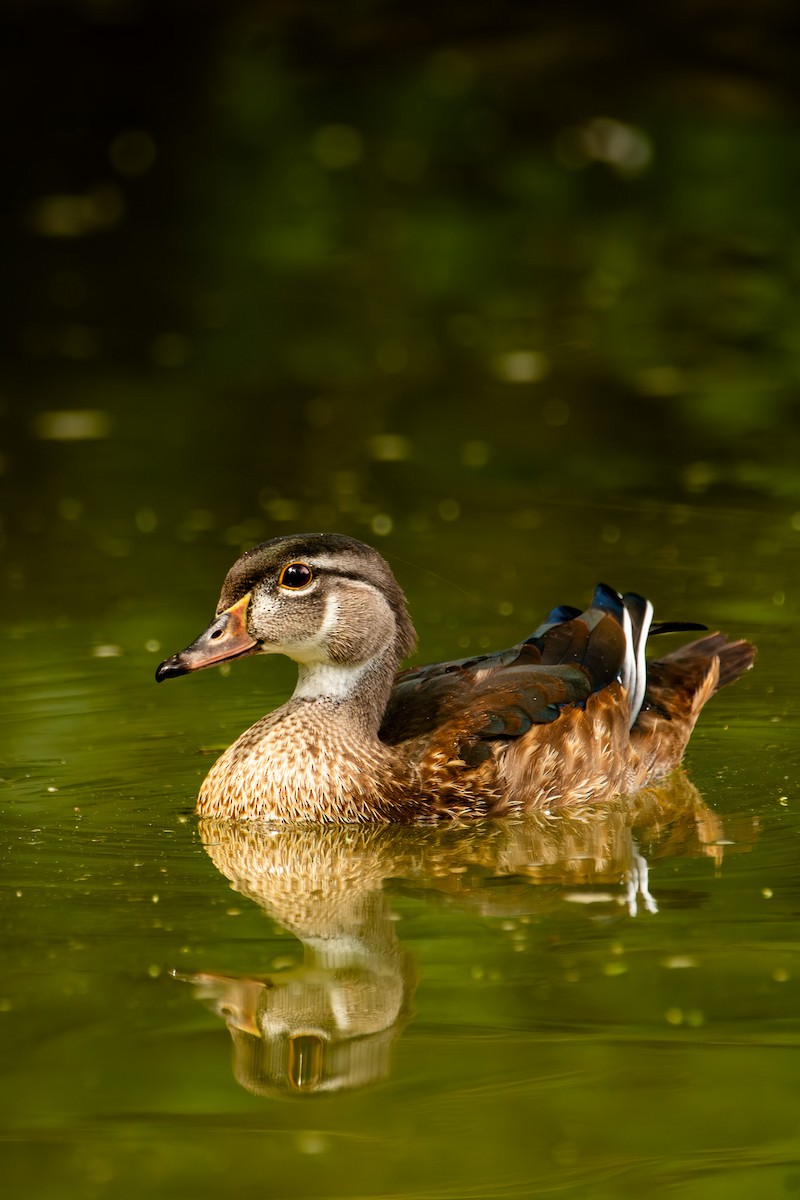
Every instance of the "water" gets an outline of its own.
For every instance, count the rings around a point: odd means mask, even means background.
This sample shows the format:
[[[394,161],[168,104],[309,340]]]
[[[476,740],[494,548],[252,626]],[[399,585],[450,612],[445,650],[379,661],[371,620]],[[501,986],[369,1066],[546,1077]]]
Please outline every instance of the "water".
[[[262,709],[280,701],[289,680],[274,661],[245,662],[157,689],[150,674],[163,653],[189,639],[211,612],[227,551],[216,546],[201,552],[221,568],[191,592],[181,616],[154,587],[150,606],[121,617],[22,622],[6,630],[2,725],[11,736],[4,796],[3,1153],[18,1190],[35,1195],[217,1194],[224,1179],[278,1196],[619,1196],[664,1188],[683,1196],[779,1194],[799,1177],[796,1120],[800,958],[797,947],[797,737],[787,608],[689,582],[673,567],[639,566],[658,577],[659,613],[704,618],[755,638],[760,652],[757,669],[707,708],[690,746],[688,773],[635,805],[529,824],[461,830],[237,834],[195,822],[193,794],[213,754]],[[432,657],[463,640],[501,642],[520,618],[498,614],[404,564],[421,546],[397,538],[398,568]],[[764,536],[765,517],[689,511],[680,543],[690,558],[695,525],[712,525],[718,542],[733,526],[738,546]],[[483,539],[479,521],[458,536],[476,542],[488,577],[519,535]],[[590,564],[566,564],[553,600],[573,597],[571,575],[599,576],[601,549]],[[514,610],[528,605],[523,564],[500,592]],[[659,546],[675,515],[667,507],[649,516]],[[425,558],[452,541],[429,536]],[[174,568],[198,548],[171,549]],[[492,595],[491,579],[471,583],[477,594]],[[165,550],[147,541],[138,561]],[[685,591],[704,594],[687,609]]]
[[[345,29],[307,11],[260,18],[251,5],[177,22],[135,6],[91,4],[42,22],[13,48],[12,86],[21,96],[7,243],[3,417],[1,796],[0,1160],[10,1193],[32,1199],[241,1195],[478,1200],[668,1194],[685,1200],[784,1195],[800,1188],[798,1093],[800,766],[796,688],[800,634],[796,142],[778,3],[730,41],[686,19],[694,67],[676,67],[669,38],[633,63],[626,21],[608,20],[597,59],[595,16],[547,17],[548,37],[499,9],[489,24],[430,37],[427,22],[393,25],[360,4]],[[758,644],[756,670],[710,702],[670,787],[600,811],[469,829],[235,833],[195,821],[194,795],[214,755],[292,689],[290,664],[250,659],[156,688],[154,667],[208,624],[225,571],[242,549],[281,532],[333,529],[376,543],[406,589],[425,662],[507,645],[527,634],[556,602],[585,603],[598,579],[652,596],[658,619],[698,620]],[[134,37],[150,69],[120,69]]]

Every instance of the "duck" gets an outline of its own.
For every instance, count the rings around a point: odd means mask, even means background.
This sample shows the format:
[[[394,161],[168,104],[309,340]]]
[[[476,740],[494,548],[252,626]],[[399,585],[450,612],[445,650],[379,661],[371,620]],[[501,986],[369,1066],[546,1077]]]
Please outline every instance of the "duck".
[[[506,650],[399,670],[417,644],[405,597],[388,563],[372,546],[338,533],[277,536],[245,552],[227,572],[214,619],[193,643],[158,666],[157,682],[255,654],[284,654],[298,665],[297,685],[289,701],[254,722],[213,764],[200,789],[196,811],[201,818],[332,823],[415,823],[502,817],[631,795],[673,771],[679,764],[700,711],[718,689],[733,682],[754,664],[754,645],[713,632],[652,661],[644,655],[649,636],[707,628],[692,622],[653,622],[653,603],[634,592],[621,594],[606,584],[598,584],[586,609],[559,604],[531,634]]]

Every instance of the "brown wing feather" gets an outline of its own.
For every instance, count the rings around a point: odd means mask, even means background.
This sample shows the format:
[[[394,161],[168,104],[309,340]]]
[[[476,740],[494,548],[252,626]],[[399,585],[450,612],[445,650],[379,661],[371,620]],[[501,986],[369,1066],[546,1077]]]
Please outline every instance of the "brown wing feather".
[[[559,716],[563,706],[584,702],[588,696],[608,685],[619,674],[625,655],[625,632],[614,615],[595,607],[578,617],[553,624],[541,635],[496,654],[417,668],[399,674],[380,729],[381,740],[394,745],[416,737],[431,737],[439,730],[457,738],[461,756],[478,741],[490,742],[520,737],[534,725],[549,724]]]
[[[391,745],[407,744],[411,760],[421,767],[421,783],[449,813],[472,810],[476,786],[493,815],[507,810],[510,796],[526,798],[526,803],[558,803],[566,794],[589,799],[615,792],[631,792],[677,765],[701,708],[712,694],[752,665],[754,649],[745,642],[729,643],[723,635],[713,634],[645,666],[643,645],[653,608],[638,596],[623,596],[599,584],[590,608],[585,612],[557,609],[526,642],[499,653],[409,670],[398,676],[379,735]]]

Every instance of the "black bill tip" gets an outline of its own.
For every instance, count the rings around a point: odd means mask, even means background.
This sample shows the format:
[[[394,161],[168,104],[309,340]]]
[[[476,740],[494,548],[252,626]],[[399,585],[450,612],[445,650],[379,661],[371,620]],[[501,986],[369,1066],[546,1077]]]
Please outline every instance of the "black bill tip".
[[[161,663],[155,673],[155,679],[159,683],[169,679],[178,677],[187,673],[189,669],[185,664],[180,654],[175,654]]]

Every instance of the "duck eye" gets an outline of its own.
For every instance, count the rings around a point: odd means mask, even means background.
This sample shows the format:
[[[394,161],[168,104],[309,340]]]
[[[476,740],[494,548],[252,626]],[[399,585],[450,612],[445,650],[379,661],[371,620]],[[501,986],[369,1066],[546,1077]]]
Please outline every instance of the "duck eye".
[[[287,565],[282,571],[279,580],[279,585],[292,590],[297,590],[306,587],[313,580],[313,574],[310,568],[306,564],[297,562]]]

